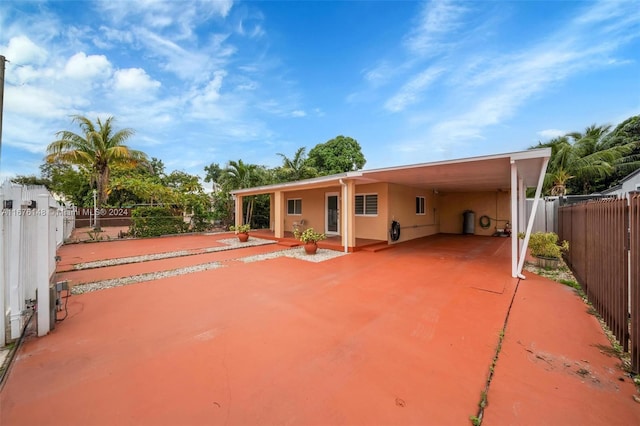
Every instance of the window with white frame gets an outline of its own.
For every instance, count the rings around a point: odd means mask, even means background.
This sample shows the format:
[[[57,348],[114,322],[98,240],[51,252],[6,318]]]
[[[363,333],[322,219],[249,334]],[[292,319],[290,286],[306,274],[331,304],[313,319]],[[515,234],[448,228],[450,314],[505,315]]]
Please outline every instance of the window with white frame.
[[[378,194],[355,194],[355,215],[374,216],[378,214]]]
[[[302,213],[302,200],[300,199],[288,199],[287,202],[287,214],[290,215],[301,215]]]
[[[416,196],[416,215],[424,215],[425,213],[425,197],[421,196]]]

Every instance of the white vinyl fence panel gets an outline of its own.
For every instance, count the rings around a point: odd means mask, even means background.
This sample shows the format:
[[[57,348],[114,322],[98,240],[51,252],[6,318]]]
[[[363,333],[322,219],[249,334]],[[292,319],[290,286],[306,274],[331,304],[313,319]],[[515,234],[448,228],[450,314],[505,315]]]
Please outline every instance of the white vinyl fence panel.
[[[549,198],[542,200],[538,203],[537,210],[534,221],[532,232],[553,232],[557,233],[557,220],[559,201],[557,197],[549,197]],[[528,222],[533,204],[533,199],[526,199],[526,223]]]
[[[46,335],[52,326],[50,315],[49,287],[55,272],[56,262],[55,258],[57,249],[70,234],[73,229],[73,208],[60,206],[43,186],[26,187],[6,181],[0,188],[0,199],[2,203],[0,245],[0,307],[3,311],[0,315],[0,346],[4,346],[7,341],[18,339],[28,318],[29,306],[35,304],[37,308],[38,335]]]

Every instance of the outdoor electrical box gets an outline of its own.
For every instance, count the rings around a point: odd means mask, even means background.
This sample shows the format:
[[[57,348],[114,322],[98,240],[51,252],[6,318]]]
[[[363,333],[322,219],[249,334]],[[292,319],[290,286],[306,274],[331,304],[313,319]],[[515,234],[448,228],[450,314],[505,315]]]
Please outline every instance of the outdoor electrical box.
[[[56,286],[55,284],[49,287],[49,317],[50,315],[49,330],[51,331],[55,328],[56,316],[57,316],[56,295]]]

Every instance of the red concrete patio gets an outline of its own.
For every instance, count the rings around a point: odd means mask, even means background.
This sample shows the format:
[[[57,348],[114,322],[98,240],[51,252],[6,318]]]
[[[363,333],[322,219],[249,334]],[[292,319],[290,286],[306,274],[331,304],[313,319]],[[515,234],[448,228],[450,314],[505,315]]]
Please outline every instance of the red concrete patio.
[[[115,425],[308,424],[329,425],[416,424],[451,425],[470,424],[468,416],[477,414],[480,400],[512,300],[513,304],[490,390],[483,424],[576,424],[587,425],[640,424],[640,405],[634,402],[635,387],[618,367],[619,360],[602,354],[608,343],[598,324],[572,289],[529,274],[529,279],[519,283],[510,277],[509,240],[501,238],[441,235],[397,245],[394,249],[376,252],[360,251],[318,263],[284,257],[248,263],[241,258],[285,249],[277,244],[210,253],[202,251],[230,233],[62,246],[60,268],[67,278],[78,283],[206,262],[220,262],[221,268],[71,296],[68,304],[69,316],[46,337],[25,339],[0,394],[0,425]],[[72,272],[77,262],[190,249],[190,256]]]

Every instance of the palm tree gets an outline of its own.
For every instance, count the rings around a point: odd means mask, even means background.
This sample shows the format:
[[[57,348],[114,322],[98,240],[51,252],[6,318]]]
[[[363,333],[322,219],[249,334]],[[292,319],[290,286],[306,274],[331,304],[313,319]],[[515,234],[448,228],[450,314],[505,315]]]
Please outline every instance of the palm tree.
[[[314,169],[308,165],[308,162],[306,156],[306,148],[301,146],[295,153],[292,159],[281,153],[277,153],[283,160],[282,170],[287,174],[287,179],[290,181],[295,181],[307,178],[314,177],[316,174]]]
[[[574,192],[586,194],[591,192],[596,184],[609,176],[616,170],[616,166],[625,160],[626,156],[630,155],[633,148],[630,144],[614,146],[606,142],[610,127],[609,125],[600,126],[592,125],[586,129],[584,133],[573,132],[561,137],[555,138],[546,143],[540,143],[536,147],[552,147],[552,154],[545,181],[545,186],[548,192],[553,188],[553,192],[567,192],[567,182],[572,178],[574,183],[571,187]]]
[[[107,200],[108,194],[111,167],[117,165],[134,166],[141,162],[147,162],[147,156],[143,152],[131,149],[123,143],[135,133],[132,129],[125,128],[117,131],[112,127],[114,117],[109,117],[103,122],[99,117],[96,124],[84,116],[75,115],[71,122],[77,123],[83,134],[77,134],[70,131],[62,131],[55,133],[59,139],[49,144],[47,150],[46,161],[50,163],[57,161],[68,164],[75,165],[89,173],[91,186],[95,185],[97,192],[97,207],[103,206]],[[100,229],[99,220],[96,220],[96,228]]]
[[[258,174],[257,172],[258,166],[253,164],[246,164],[241,160],[235,161],[231,160],[222,172],[221,178],[223,187],[226,191],[232,191],[230,190],[249,188],[255,185],[258,179]],[[244,222],[246,224],[250,223],[254,201],[254,197],[248,197],[247,205]]]

